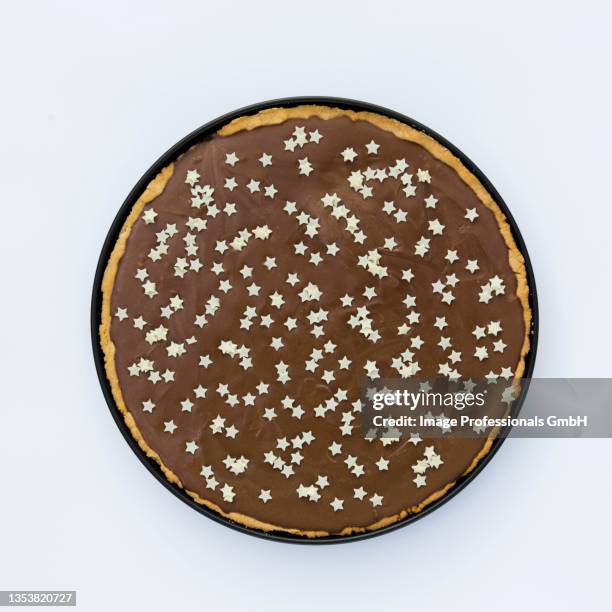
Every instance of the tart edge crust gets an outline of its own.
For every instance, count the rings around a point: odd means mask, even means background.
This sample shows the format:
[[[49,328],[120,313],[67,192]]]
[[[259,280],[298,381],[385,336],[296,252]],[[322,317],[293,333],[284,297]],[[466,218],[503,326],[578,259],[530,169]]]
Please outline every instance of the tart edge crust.
[[[247,527],[267,532],[276,531],[312,538],[334,535],[342,536],[376,530],[392,524],[408,516],[419,512],[428,505],[444,496],[457,482],[451,482],[429,496],[419,504],[383,518],[365,527],[347,526],[339,532],[332,533],[322,530],[304,530],[271,524],[237,512],[225,512],[216,504],[185,488],[177,475],[164,464],[160,456],[145,440],[124,400],[115,366],[115,347],[110,335],[111,319],[111,298],[119,264],[126,248],[131,229],[146,205],[156,199],[164,190],[174,171],[174,162],[159,171],[158,175],[152,180],[132,208],[121,230],[110,256],[102,280],[102,308],[99,332],[106,374],[117,407],[120,411],[131,434],[146,455],[156,461],[168,481],[182,488],[196,502],[207,507],[222,516]],[[366,121],[385,131],[393,133],[396,137],[421,145],[438,160],[451,167],[476,195],[483,205],[492,211],[497,221],[500,232],[508,248],[508,263],[517,280],[517,296],[522,305],[525,333],[518,363],[515,372],[515,381],[521,378],[525,369],[525,357],[530,347],[529,337],[532,318],[528,299],[529,293],[524,259],[517,246],[505,216],[486,189],[458,158],[432,137],[397,120],[372,112],[347,110],[326,106],[303,105],[291,108],[269,108],[252,115],[241,116],[222,127],[216,134],[226,137],[241,131],[249,131],[260,127],[279,124],[291,119],[307,119],[313,117],[324,119],[347,117],[354,121]],[[499,429],[494,429],[462,476],[472,471],[483,457],[488,454]]]

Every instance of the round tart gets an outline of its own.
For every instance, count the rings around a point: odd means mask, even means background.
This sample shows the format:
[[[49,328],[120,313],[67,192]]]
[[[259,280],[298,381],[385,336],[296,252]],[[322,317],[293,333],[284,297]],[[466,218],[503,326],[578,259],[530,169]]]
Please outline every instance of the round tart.
[[[444,495],[489,452],[493,438],[366,438],[361,426],[361,394],[364,382],[387,378],[486,377],[520,378],[524,372],[531,322],[525,265],[502,211],[484,187],[454,154],[427,134],[384,115],[320,106],[269,109],[235,119],[179,156],[152,181],[133,206],[115,244],[104,274],[100,342],[114,399],[139,447],[158,462],[166,478],[183,489],[197,502],[244,526],[313,537],[377,530],[421,510]]]

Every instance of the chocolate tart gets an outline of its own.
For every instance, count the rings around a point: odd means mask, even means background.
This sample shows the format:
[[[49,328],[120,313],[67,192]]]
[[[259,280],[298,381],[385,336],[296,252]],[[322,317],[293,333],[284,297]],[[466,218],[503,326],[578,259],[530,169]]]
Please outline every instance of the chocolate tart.
[[[477,379],[492,373],[519,380],[532,365],[534,296],[522,248],[497,195],[472,166],[445,142],[408,120],[402,121],[358,103],[298,104],[290,100],[284,104],[236,116],[196,139],[188,139],[147,184],[131,196],[129,212],[107,244],[95,313],[107,387],[134,441],[176,490],[216,516],[259,533],[285,534],[293,539],[335,539],[379,531],[416,516],[448,495],[493,449],[497,438],[419,440],[398,438],[365,439],[360,420],[363,381],[388,378],[454,376]]]

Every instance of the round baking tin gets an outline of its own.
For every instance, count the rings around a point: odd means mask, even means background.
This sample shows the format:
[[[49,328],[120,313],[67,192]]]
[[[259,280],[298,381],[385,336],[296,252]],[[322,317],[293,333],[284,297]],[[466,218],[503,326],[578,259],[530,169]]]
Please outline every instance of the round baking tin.
[[[99,339],[102,299],[102,279],[108,261],[121,229],[130,211],[138,198],[149,184],[161,170],[193,145],[236,118],[274,107],[293,107],[306,104],[330,106],[357,111],[367,111],[390,117],[421,131],[438,141],[455,155],[481,183],[499,206],[506,217],[518,248],[524,257],[529,288],[529,302],[532,313],[532,327],[530,331],[530,349],[525,358],[525,379],[532,377],[536,357],[538,336],[538,307],[535,280],[528,252],[517,225],[504,201],[489,180],[470,159],[455,146],[426,126],[406,116],[383,107],[355,100],[331,97],[308,96],[286,98],[267,101],[241,108],[217,118],[192,132],[169,149],[154,163],[133,188],[119,210],[106,236],[97,265],[93,286],[90,323],[93,353],[97,373],[103,393],[113,418],[128,444],[147,469],[173,494],[200,513],[219,523],[241,532],[273,541],[304,544],[324,544],[353,542],[385,534],[410,524],[438,509],[465,488],[484,468],[499,449],[510,428],[503,429],[493,443],[489,452],[470,473],[458,479],[454,487],[440,499],[430,504],[420,511],[386,527],[373,531],[344,536],[329,536],[318,538],[309,538],[278,531],[266,532],[241,525],[194,501],[183,489],[167,480],[156,462],[145,454],[131,434],[114,400],[104,367],[104,358]],[[520,397],[513,403],[512,416],[518,416],[529,385],[523,385]]]

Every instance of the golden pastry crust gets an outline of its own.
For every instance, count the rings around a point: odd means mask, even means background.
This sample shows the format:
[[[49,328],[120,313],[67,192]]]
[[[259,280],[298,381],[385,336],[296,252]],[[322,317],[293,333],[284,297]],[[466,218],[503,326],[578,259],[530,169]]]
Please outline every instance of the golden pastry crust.
[[[271,108],[235,119],[220,129],[218,135],[225,136],[266,126],[280,124],[288,120],[313,118],[328,119],[347,117],[354,121],[366,121],[385,131],[394,134],[397,138],[419,144],[437,159],[453,169],[462,180],[476,195],[482,204],[492,211],[508,250],[508,263],[516,278],[517,284],[516,294],[522,306],[525,332],[520,355],[515,371],[515,383],[523,376],[525,369],[525,358],[529,350],[532,315],[529,303],[529,290],[524,259],[516,244],[509,225],[503,212],[480,182],[455,155],[432,137],[401,122],[376,113],[361,111],[355,111],[316,105],[302,105],[294,108]],[[110,302],[119,264],[124,253],[132,227],[146,206],[163,192],[174,171],[174,164],[170,164],[157,175],[134,204],[121,230],[110,257],[102,281],[102,302],[101,323],[99,329],[101,347],[103,351],[106,375],[111,387],[113,397],[132,435],[146,455],[156,461],[168,481],[184,489],[187,494],[199,504],[205,506],[222,516],[244,526],[265,532],[276,531],[309,538],[329,536],[329,532],[322,530],[302,530],[263,522],[240,513],[223,511],[218,505],[192,491],[185,489],[179,477],[165,465],[159,455],[145,440],[123,398],[115,365],[115,347],[110,335],[111,317]],[[342,536],[378,530],[419,512],[427,506],[442,497],[456,485],[454,480],[433,493],[418,505],[407,508],[365,527],[345,527],[338,535]],[[489,452],[499,430],[495,428],[486,439],[481,449],[463,475],[470,473]]]

